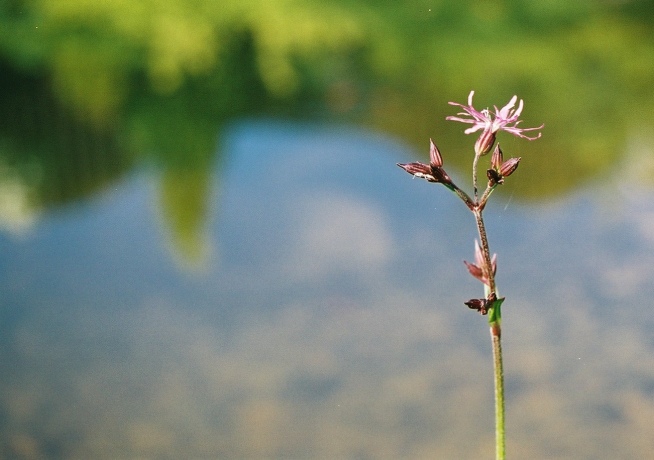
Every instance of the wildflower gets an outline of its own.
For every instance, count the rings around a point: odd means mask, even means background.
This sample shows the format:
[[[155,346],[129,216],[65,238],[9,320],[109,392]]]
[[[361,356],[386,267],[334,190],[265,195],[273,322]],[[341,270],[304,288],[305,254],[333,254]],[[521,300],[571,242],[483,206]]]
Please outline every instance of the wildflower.
[[[533,128],[518,128],[520,122],[519,117],[523,108],[523,100],[520,100],[518,107],[514,109],[515,104],[518,97],[514,95],[508,103],[501,110],[494,106],[495,112],[494,114],[487,109],[478,112],[473,106],[472,102],[474,91],[471,91],[468,98],[468,106],[450,101],[449,104],[461,107],[464,111],[457,114],[458,116],[447,116],[446,120],[456,121],[464,123],[472,124],[473,126],[465,130],[465,134],[470,134],[478,131],[483,130],[475,145],[475,151],[477,155],[484,155],[490,152],[494,144],[497,131],[505,131],[516,136],[530,140],[534,140],[540,137],[541,133],[534,137],[530,137],[524,134],[524,132],[542,129],[544,125]],[[471,118],[461,118],[460,116],[470,117]]]
[[[475,264],[463,261],[471,275],[490,287],[489,275],[488,270],[484,270],[485,262],[480,244],[476,239],[475,242]],[[495,275],[497,269],[496,254],[494,254],[491,260],[491,266],[492,274]]]
[[[410,174],[425,179],[430,182],[442,183],[447,186],[453,184],[450,178],[442,167],[443,163],[442,157],[438,149],[430,138],[430,163],[429,165],[418,162],[403,164],[396,164]]]

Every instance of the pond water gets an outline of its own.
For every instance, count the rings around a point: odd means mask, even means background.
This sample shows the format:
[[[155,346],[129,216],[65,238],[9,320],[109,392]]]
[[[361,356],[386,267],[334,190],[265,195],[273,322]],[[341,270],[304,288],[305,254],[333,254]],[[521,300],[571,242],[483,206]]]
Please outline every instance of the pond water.
[[[237,122],[224,131],[220,142],[221,160],[208,175],[207,208],[199,222],[184,234],[167,205],[161,172],[143,166],[88,199],[40,213],[26,229],[0,233],[2,308],[0,378],[2,457],[39,458],[489,458],[494,450],[491,352],[486,318],[468,310],[463,301],[483,295],[477,282],[468,275],[462,261],[473,259],[474,218],[447,189],[412,178],[394,165],[424,156],[390,137],[341,125],[325,126],[262,119]],[[498,252],[498,284],[505,298],[503,323],[507,401],[507,449],[511,458],[551,459],[646,458],[654,449],[654,343],[651,304],[654,269],[654,208],[649,187],[627,179],[643,160],[636,148],[610,175],[552,202],[526,203],[512,193],[510,179],[485,212],[492,252]],[[528,144],[518,174],[530,164]]]

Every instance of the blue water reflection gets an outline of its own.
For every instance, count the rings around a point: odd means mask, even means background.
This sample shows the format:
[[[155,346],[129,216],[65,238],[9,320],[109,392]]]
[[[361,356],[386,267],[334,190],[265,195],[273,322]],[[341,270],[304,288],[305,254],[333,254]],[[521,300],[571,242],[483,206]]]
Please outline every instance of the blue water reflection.
[[[478,284],[466,273],[462,260],[472,258],[475,233],[472,216],[445,188],[412,179],[393,164],[415,158],[417,153],[390,138],[341,126],[326,127],[263,120],[242,122],[230,127],[220,141],[225,159],[214,179],[211,216],[205,241],[208,257],[191,269],[180,262],[157,202],[158,173],[143,169],[101,196],[42,216],[31,230],[19,236],[6,233],[0,237],[2,305],[2,416],[3,456],[86,458],[146,457],[163,458],[483,458],[493,451],[492,369],[486,319],[466,309],[462,301],[480,295]],[[654,208],[646,187],[624,182],[630,163],[611,178],[558,202],[525,205],[507,189],[487,209],[491,249],[499,254],[498,283],[506,298],[504,328],[509,453],[516,458],[645,458],[652,450],[651,423],[654,419],[654,345],[650,307],[654,235]],[[527,153],[520,168],[530,168]]]

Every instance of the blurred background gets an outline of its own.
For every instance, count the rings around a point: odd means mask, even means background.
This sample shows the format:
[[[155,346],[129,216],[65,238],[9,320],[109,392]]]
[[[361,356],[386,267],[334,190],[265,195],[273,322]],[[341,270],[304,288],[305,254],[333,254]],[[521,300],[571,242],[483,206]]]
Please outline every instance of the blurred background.
[[[462,303],[483,293],[461,261],[474,259],[475,220],[459,200],[442,187],[412,179],[394,163],[427,160],[430,136],[440,146],[448,173],[468,191],[473,137],[462,134],[466,126],[444,120],[475,90],[475,108],[502,106],[515,94],[525,101],[521,127],[545,125],[542,138],[532,143],[503,133],[498,136],[506,157],[522,156],[520,168],[494,195],[486,212],[491,251],[498,253],[498,284],[503,295],[508,455],[513,458],[550,459],[647,458],[654,450],[654,321],[651,309],[654,274],[654,5],[653,1],[515,1],[221,0],[3,0],[0,13],[0,458],[490,458],[494,452],[492,366],[487,321]]]

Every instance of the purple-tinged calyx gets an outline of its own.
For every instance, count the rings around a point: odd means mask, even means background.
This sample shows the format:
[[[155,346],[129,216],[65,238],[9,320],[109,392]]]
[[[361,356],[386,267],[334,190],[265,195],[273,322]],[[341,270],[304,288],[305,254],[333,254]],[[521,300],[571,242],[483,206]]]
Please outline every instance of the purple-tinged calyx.
[[[442,183],[446,185],[451,185],[452,183],[451,179],[442,167],[443,163],[442,157],[437,147],[430,138],[430,164],[428,165],[420,162],[416,162],[405,164],[396,164],[410,174],[416,177],[422,178],[430,182],[438,183]]]

